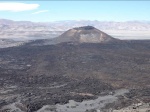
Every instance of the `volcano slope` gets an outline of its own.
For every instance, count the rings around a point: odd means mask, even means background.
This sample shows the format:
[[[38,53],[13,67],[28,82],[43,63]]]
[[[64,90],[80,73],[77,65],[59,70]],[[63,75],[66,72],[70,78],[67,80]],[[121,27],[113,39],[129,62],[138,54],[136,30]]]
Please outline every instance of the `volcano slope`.
[[[39,40],[18,47],[14,47],[10,48],[0,49],[0,110],[7,105],[17,102],[21,103],[18,107],[25,112],[27,111],[32,112],[36,111],[43,107],[43,105],[49,105],[62,104],[66,103],[70,100],[81,101],[85,100],[94,99],[102,95],[107,95],[114,92],[115,90],[125,88],[131,91],[125,95],[126,99],[120,99],[120,103],[106,108],[115,108],[127,106],[132,103],[139,99],[144,102],[149,102],[150,98],[150,87],[149,89],[150,81],[150,41],[122,41],[112,38],[113,41],[93,42],[77,42],[71,41],[65,42],[61,42],[57,44],[43,45],[42,43],[39,47]],[[45,39],[43,42],[41,39],[41,43],[45,42]]]

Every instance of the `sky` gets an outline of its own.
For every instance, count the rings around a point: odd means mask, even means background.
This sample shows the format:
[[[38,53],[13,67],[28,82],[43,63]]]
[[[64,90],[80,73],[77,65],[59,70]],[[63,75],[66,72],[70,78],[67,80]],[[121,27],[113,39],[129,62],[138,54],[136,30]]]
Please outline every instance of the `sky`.
[[[9,19],[17,21],[23,21],[44,22],[58,21],[69,20],[88,20],[109,21],[150,21],[150,1],[99,1],[83,1],[85,0],[80,1],[76,0],[77,1],[59,1],[61,0],[55,1],[44,1],[40,0],[36,1],[37,0],[29,1],[18,1],[20,0],[14,1],[4,1],[0,0],[0,19]]]

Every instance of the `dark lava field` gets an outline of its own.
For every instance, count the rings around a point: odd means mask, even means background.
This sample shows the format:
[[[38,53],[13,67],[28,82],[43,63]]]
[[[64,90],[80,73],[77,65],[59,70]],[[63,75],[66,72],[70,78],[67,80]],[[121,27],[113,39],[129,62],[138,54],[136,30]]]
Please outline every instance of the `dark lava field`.
[[[139,99],[144,102],[150,102],[150,41],[143,41],[136,40],[132,41],[125,41],[121,43],[72,43],[70,42],[53,45],[35,45],[36,42],[38,43],[39,41],[35,41],[21,46],[16,47],[6,48],[0,49],[0,109],[5,106],[13,103],[19,101],[22,105],[19,107],[25,112],[34,112],[40,109],[45,105],[66,104],[69,100],[73,100],[78,102],[82,102],[84,100],[88,100],[95,99],[99,96],[109,95],[110,93],[113,94],[115,90],[122,89],[128,89],[130,92],[125,94],[126,100],[124,97],[120,98],[120,103],[114,105],[110,105],[106,108],[120,108],[131,104]],[[0,110],[3,112],[10,112],[6,109],[7,110]]]

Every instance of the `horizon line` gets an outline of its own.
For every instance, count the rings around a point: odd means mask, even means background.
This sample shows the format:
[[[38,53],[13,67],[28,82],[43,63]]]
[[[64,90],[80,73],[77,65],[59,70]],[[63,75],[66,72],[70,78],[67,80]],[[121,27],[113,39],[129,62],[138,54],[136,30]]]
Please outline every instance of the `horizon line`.
[[[83,21],[92,21],[105,22],[150,22],[150,20],[130,20],[122,21],[108,20],[90,20],[86,19],[88,20],[85,19],[81,20],[83,19],[79,20],[63,20],[49,21],[36,21],[22,20],[16,20],[10,19],[0,18],[0,20],[7,20],[17,22],[27,22],[40,23],[46,23],[55,22],[68,21],[80,21],[78,22]]]

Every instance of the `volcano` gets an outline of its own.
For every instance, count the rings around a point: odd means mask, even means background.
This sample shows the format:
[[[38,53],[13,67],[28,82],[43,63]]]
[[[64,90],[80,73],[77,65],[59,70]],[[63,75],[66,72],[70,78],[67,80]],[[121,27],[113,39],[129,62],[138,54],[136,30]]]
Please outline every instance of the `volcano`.
[[[71,42],[86,43],[103,43],[112,42],[119,41],[119,39],[116,39],[109,35],[99,30],[92,26],[82,26],[84,27],[79,27],[71,29],[63,33],[63,34],[56,38],[59,43],[62,42]]]

